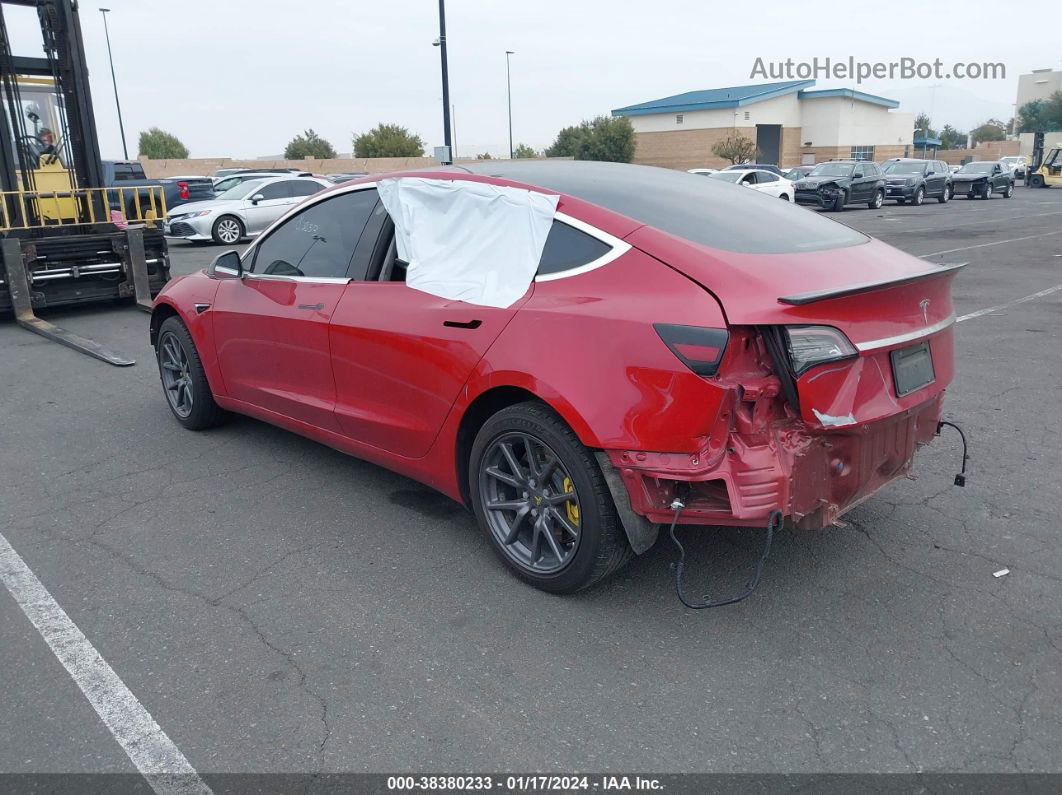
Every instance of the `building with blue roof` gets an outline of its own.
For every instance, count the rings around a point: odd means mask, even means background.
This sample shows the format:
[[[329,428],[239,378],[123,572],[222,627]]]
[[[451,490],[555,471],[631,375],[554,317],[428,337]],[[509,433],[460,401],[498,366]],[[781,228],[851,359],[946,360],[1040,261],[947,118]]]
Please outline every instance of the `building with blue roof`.
[[[692,91],[613,109],[612,116],[628,116],[636,133],[635,162],[673,168],[724,167],[730,162],[711,153],[714,145],[730,136],[741,135],[754,141],[758,150],[757,161],[787,167],[833,159],[850,158],[880,161],[893,157],[912,156],[915,114],[897,112],[898,101],[851,89],[815,89],[816,80],[797,80]]]

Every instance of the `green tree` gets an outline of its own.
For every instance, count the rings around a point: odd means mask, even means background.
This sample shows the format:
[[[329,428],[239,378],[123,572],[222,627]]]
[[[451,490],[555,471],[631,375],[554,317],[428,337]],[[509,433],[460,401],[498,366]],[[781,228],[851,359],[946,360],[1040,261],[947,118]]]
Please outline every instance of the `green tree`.
[[[1035,100],[1024,105],[1018,110],[1018,128],[1019,132],[1055,131],[1062,130],[1062,92],[1056,91],[1047,98],[1042,100]]]
[[[748,162],[755,162],[759,156],[759,152],[754,141],[743,135],[736,133],[731,133],[725,139],[714,144],[711,148],[712,153],[717,157],[727,160],[732,164]]]
[[[630,162],[634,153],[634,132],[629,119],[625,117],[600,116],[591,120],[560,130],[554,142],[546,151],[548,157],[573,157],[579,160],[591,160],[615,162]]]
[[[974,143],[978,143],[988,141],[1001,141],[1005,139],[1006,135],[1005,123],[997,119],[990,119],[971,130],[971,136]]]
[[[369,131],[353,138],[354,156],[360,158],[387,157],[419,157],[424,155],[424,141],[400,125],[381,123]]]
[[[555,140],[551,146],[546,149],[546,156],[551,157],[570,157],[575,158],[578,154],[582,141],[590,135],[590,127],[589,122],[583,122],[578,125],[563,128],[559,131]]]
[[[286,146],[284,153],[285,159],[297,160],[309,157],[320,159],[330,159],[336,157],[336,153],[330,142],[320,136],[312,128],[304,131],[304,133],[293,138]]]
[[[142,131],[139,136],[138,152],[140,157],[146,157],[150,159],[184,159],[189,157],[189,151],[177,137],[156,127],[153,127],[146,131]]]
[[[521,143],[514,150],[513,156],[518,159],[522,159],[535,158],[539,156],[539,153],[529,145]]]
[[[945,124],[941,130],[939,136],[941,142],[941,149],[951,149],[964,148],[966,143],[967,134],[954,128],[949,124]]]
[[[930,117],[925,112],[921,112],[916,117],[914,124],[915,133],[920,133],[925,132],[928,137],[938,137],[936,131],[932,129]]]

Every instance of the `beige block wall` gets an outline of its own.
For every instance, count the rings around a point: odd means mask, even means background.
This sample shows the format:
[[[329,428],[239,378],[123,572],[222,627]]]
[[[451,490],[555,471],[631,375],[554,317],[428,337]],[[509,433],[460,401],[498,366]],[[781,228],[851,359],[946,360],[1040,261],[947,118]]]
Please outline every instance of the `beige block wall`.
[[[778,165],[784,169],[791,168],[800,164],[801,160],[802,131],[802,127],[783,127],[781,135],[781,141],[779,161]]]
[[[1002,157],[1019,155],[1021,143],[1018,139],[1011,141],[987,142],[980,143],[974,148],[966,149],[938,150],[937,158],[947,163],[957,165],[968,159],[984,161],[996,160]],[[916,149],[919,154],[914,156],[920,156],[921,149]]]
[[[735,132],[755,140],[756,136],[755,126],[734,128],[690,129],[661,132],[641,132],[635,134],[635,146],[634,163],[686,170],[692,168],[722,168],[730,164],[727,160],[714,156],[711,151],[713,145]]]

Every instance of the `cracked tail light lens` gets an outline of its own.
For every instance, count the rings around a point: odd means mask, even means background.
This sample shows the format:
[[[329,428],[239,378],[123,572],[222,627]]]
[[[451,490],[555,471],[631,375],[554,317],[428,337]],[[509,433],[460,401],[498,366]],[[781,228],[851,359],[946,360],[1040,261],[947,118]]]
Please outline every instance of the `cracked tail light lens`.
[[[785,336],[787,351],[794,374],[799,376],[809,369],[821,364],[846,359],[858,355],[858,351],[843,333],[836,328],[825,326],[787,326],[783,328]]]
[[[706,376],[715,375],[727,344],[729,336],[728,330],[723,329],[661,324],[654,324],[654,328],[663,341],[677,358],[698,375]]]

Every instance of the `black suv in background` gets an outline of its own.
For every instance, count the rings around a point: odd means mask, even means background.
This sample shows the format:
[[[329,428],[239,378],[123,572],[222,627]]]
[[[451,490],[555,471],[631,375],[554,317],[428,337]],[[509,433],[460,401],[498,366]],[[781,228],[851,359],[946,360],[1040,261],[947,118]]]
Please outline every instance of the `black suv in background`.
[[[970,200],[976,197],[989,199],[994,191],[1009,199],[1014,193],[1014,176],[1010,169],[998,161],[974,161],[966,164],[952,175],[955,193],[965,194]]]
[[[941,203],[946,203],[952,196],[954,192],[951,173],[947,165],[941,161],[919,159],[895,158],[882,163],[886,181],[886,198],[891,199],[902,205],[909,201],[916,206],[921,206],[925,198],[935,198]]]
[[[840,211],[848,204],[865,203],[872,209],[881,208],[885,197],[885,181],[880,169],[875,163],[866,161],[838,160],[819,164],[807,175],[794,183],[795,202],[799,204],[813,204],[825,209]]]

